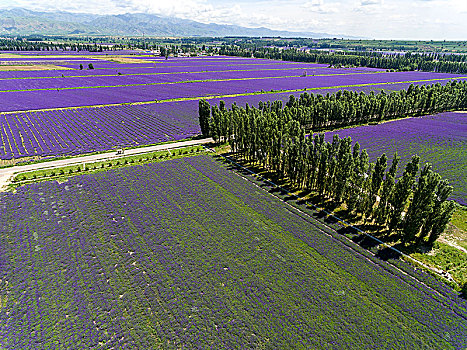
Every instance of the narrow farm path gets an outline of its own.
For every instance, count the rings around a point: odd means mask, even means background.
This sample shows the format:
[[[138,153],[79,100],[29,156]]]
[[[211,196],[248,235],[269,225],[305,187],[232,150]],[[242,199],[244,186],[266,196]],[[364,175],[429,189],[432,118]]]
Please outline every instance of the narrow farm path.
[[[127,156],[149,153],[163,150],[180,148],[214,142],[212,138],[204,138],[206,139],[189,140],[177,142],[130,149],[125,149],[124,154],[117,154],[117,151],[98,154],[57,160],[53,160],[46,162],[31,164],[0,169],[0,191],[5,190],[10,181],[14,175],[25,172],[68,166],[70,165],[83,164],[106,160],[119,158]]]

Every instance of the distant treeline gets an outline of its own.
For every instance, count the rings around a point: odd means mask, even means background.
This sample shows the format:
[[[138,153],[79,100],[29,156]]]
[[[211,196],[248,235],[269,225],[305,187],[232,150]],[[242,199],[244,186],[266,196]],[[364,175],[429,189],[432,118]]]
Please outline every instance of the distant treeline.
[[[331,142],[325,142],[323,134],[307,135],[303,124],[329,128],[381,119],[384,115],[391,118],[404,116],[408,113],[419,114],[437,112],[466,106],[467,86],[465,82],[453,82],[443,87],[439,84],[428,87],[411,87],[406,91],[380,95],[349,92],[341,92],[323,97],[304,94],[298,99],[292,97],[284,107],[281,101],[261,103],[258,108],[247,106],[243,108],[234,104],[228,110],[222,100],[219,105],[211,106],[205,99],[199,102],[200,127],[205,136],[211,135],[216,141],[228,142],[233,152],[246,161],[256,163],[276,173],[279,178],[288,179],[300,189],[317,192],[322,196],[338,203],[345,203],[350,215],[362,215],[367,222],[374,222],[399,233],[401,241],[408,244],[433,244],[445,228],[451,217],[455,207],[454,202],[447,200],[453,188],[426,164],[420,173],[419,157],[414,155],[397,182],[396,177],[399,159],[396,153],[388,170],[388,157],[382,154],[374,164],[370,162],[366,150],[361,150],[358,142],[353,146],[350,138],[340,139],[336,134]],[[343,111],[356,110],[352,119]],[[384,113],[389,105],[397,106],[388,113]]]
[[[307,52],[294,48],[289,49],[269,48],[260,47],[256,48],[241,48],[233,45],[221,47],[219,54],[223,55],[274,59],[278,60],[300,62],[308,62],[326,64],[334,66],[352,66],[378,68],[402,71],[410,71],[414,70],[434,72],[453,73],[467,73],[467,55],[462,55],[435,53],[417,53],[393,54],[378,52],[336,52],[312,50]]]
[[[80,42],[70,41],[74,38],[61,38],[64,42],[44,41],[46,39],[39,37],[37,38],[25,38],[25,40],[17,39],[0,39],[0,51],[65,51],[78,52],[82,51],[87,52],[112,52],[120,50],[131,50],[138,49],[159,51],[161,56],[176,56],[181,53],[191,53],[194,55],[202,51],[209,54],[213,53],[217,53],[218,49],[203,44],[199,45],[184,43],[178,45],[174,44],[164,44],[156,43],[155,40],[140,40],[129,38],[124,41],[113,42],[107,38],[102,38],[103,42],[85,42],[83,37]]]
[[[114,45],[112,46],[88,43],[77,44],[75,43],[58,43],[50,42],[32,41],[28,41],[5,39],[0,39],[0,51],[75,51],[77,52],[82,51],[95,52],[112,51],[120,49],[124,47],[123,45]]]

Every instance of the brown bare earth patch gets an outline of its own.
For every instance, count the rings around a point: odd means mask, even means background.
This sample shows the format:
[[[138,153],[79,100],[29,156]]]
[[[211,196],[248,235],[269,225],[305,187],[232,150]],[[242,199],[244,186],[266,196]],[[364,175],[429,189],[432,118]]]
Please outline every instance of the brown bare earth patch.
[[[4,160],[0,159],[0,167],[8,166],[12,166],[17,164],[21,162],[37,161],[41,159],[43,157],[37,156],[33,156],[31,157],[13,158],[14,159]]]
[[[72,70],[72,68],[65,67],[53,65],[41,64],[39,65],[0,65],[0,71],[30,71],[49,70]]]

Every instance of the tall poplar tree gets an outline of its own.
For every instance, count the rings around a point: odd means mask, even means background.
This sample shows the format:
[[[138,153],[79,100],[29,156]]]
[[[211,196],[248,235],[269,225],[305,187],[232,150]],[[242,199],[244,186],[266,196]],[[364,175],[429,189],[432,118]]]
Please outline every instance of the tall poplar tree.
[[[447,180],[440,180],[434,198],[433,209],[426,219],[420,237],[427,239],[427,244],[432,245],[444,230],[449,222],[455,209],[455,205],[453,201],[446,201],[453,191],[453,187],[449,185]]]
[[[384,180],[381,192],[380,201],[376,211],[376,219],[379,224],[384,224],[388,221],[389,207],[390,206],[389,201],[391,199],[395,185],[395,177],[397,172],[398,164],[400,157],[398,157],[397,152],[394,155],[391,166],[387,172]]]
[[[206,137],[210,136],[210,115],[211,109],[210,105],[205,99],[199,101],[199,122],[202,134]]]
[[[414,241],[425,221],[430,215],[433,209],[434,198],[437,186],[440,180],[440,175],[431,171],[431,164],[427,163],[423,168],[419,177],[418,182],[404,220],[402,240],[406,243]]]
[[[377,197],[379,193],[387,166],[387,157],[384,152],[383,155],[378,158],[372,175],[370,187],[369,192],[369,200],[367,208],[367,212],[366,215],[369,216],[372,214],[374,205],[377,201]]]
[[[402,213],[406,207],[407,201],[409,197],[412,193],[412,188],[414,184],[416,175],[419,169],[419,163],[420,159],[418,155],[414,155],[411,160],[406,166],[403,174],[400,180],[396,183],[393,195],[390,202],[392,209],[390,215],[389,228],[391,231],[396,229],[401,222],[402,218]]]

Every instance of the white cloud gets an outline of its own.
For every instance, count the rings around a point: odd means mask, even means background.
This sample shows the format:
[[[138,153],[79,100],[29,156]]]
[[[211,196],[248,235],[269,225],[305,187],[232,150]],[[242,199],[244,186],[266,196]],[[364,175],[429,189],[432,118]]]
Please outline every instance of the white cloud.
[[[132,12],[143,12],[156,13],[171,16],[194,16],[198,14],[212,11],[214,7],[206,1],[200,0],[169,0],[171,1],[157,0],[150,1],[144,0],[111,0],[117,8],[127,7],[127,6],[132,8]]]
[[[361,6],[376,5],[381,5],[383,4],[383,0],[361,0],[360,4]]]
[[[338,10],[335,6],[324,3],[324,0],[311,0],[313,1],[309,1],[302,5],[303,7],[304,8],[312,12],[325,13],[334,13],[338,12]]]

